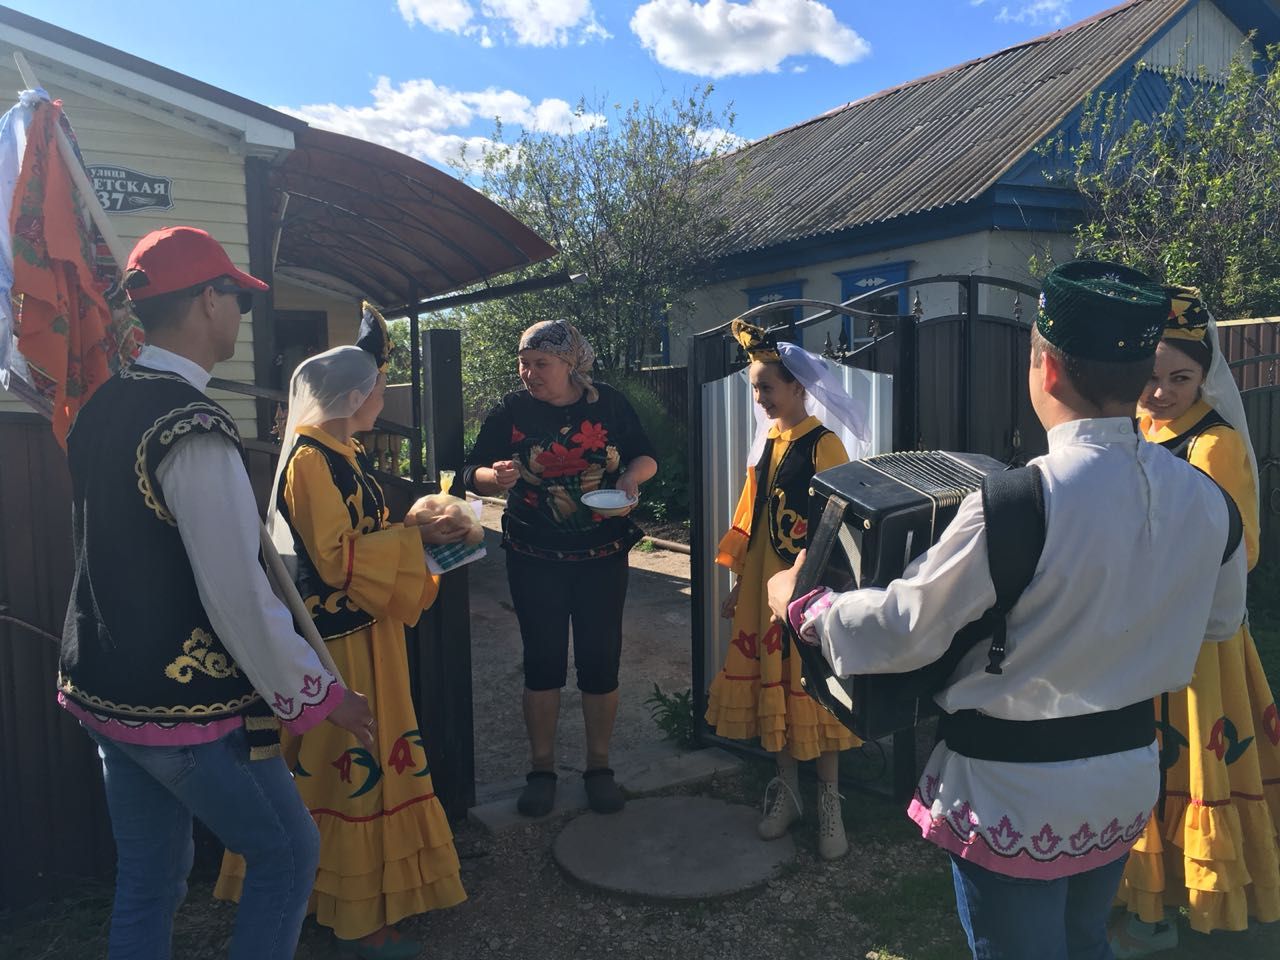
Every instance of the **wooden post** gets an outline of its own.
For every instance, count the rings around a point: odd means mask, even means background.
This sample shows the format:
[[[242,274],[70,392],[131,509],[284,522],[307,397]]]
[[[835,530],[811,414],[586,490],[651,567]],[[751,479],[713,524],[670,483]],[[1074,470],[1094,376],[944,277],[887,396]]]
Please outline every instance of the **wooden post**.
[[[410,460],[410,476],[413,483],[422,484],[424,477],[422,450],[423,446],[423,420],[422,413],[423,395],[422,372],[422,346],[419,314],[416,309],[411,309],[408,316],[410,329],[411,377],[411,424],[412,430]],[[416,303],[418,298],[417,289],[411,288],[409,292],[408,303]]]
[[[970,274],[964,287],[964,308],[961,312],[961,347],[960,352],[958,394],[957,401],[960,408],[960,427],[958,448],[962,451],[970,451],[973,440],[973,427],[975,345],[979,311],[979,284],[975,275]]]
[[[708,732],[705,720],[707,687],[705,640],[706,636],[705,597],[708,586],[706,575],[707,556],[704,547],[704,537],[708,520],[703,510],[703,444],[702,385],[728,375],[729,364],[724,345],[725,337],[722,332],[712,336],[698,337],[693,340],[688,365],[688,453],[690,502],[691,639],[692,692],[694,704],[695,733],[699,742],[705,742]]]
[[[425,736],[436,791],[451,819],[460,819],[475,802],[475,769],[468,569],[464,567],[443,576],[437,599],[410,634],[411,671],[417,711]],[[458,330],[427,330],[422,346],[428,391],[421,404],[415,403],[415,416],[427,424],[427,447],[434,466],[460,470],[463,457],[461,338]],[[461,477],[457,478],[455,489],[460,489]]]
[[[917,413],[918,391],[918,342],[917,317],[914,313],[895,319],[896,363],[893,387],[893,449],[897,451],[908,451],[916,449],[918,442]]]
[[[272,253],[274,229],[269,178],[269,165],[265,158],[252,156],[245,159],[247,229],[249,244],[249,273],[274,287],[274,266]],[[273,297],[274,288],[253,298],[252,325],[254,344],[254,380],[258,386],[288,388],[288,384],[274,383],[276,348]],[[274,423],[274,403],[258,400],[255,404],[258,438],[269,439]]]

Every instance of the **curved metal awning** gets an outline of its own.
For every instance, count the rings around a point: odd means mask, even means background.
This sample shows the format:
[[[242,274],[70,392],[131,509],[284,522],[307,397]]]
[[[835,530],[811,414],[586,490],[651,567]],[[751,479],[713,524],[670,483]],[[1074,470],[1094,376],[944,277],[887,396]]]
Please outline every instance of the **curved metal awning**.
[[[540,262],[557,254],[556,248],[495,203],[461,181],[411,157],[385,147],[324,130],[309,128],[295,132],[296,148],[272,174],[272,187],[288,194],[278,247],[277,266],[324,272],[359,289],[381,306],[389,308],[456,290],[510,270]]]

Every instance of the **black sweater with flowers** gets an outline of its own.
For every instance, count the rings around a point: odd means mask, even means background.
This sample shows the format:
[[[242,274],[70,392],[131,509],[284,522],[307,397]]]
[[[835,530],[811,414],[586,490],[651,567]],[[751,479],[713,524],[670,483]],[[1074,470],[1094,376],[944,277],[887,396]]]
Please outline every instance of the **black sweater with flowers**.
[[[600,397],[592,404],[584,397],[569,406],[558,407],[535,399],[524,389],[505,396],[487,417],[464,466],[464,484],[474,491],[474,470],[508,458],[517,463],[521,477],[508,493],[504,525],[504,548],[552,560],[581,560],[607,556],[630,548],[643,534],[628,517],[600,518],[580,502],[581,494],[613,486],[629,462],[640,456],[657,457],[636,413],[623,394],[606,384],[596,384]]]

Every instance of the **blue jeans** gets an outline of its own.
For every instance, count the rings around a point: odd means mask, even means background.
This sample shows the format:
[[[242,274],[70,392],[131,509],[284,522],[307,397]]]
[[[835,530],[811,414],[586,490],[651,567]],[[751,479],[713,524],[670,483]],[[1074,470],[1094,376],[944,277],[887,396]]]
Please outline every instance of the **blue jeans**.
[[[1127,856],[1090,871],[1054,880],[1026,880],[998,874],[952,855],[952,866],[958,913],[975,960],[1114,960],[1107,938],[1106,924],[1111,906],[1119,886]]]
[[[227,848],[245,855],[246,874],[229,953],[232,959],[294,957],[319,859],[319,834],[281,758],[251,761],[243,727],[212,743],[190,746],[137,746],[89,733],[98,744],[117,853],[116,889],[109,939],[109,960],[169,960],[174,916],[187,893],[187,879],[194,856],[192,816],[199,817]]]

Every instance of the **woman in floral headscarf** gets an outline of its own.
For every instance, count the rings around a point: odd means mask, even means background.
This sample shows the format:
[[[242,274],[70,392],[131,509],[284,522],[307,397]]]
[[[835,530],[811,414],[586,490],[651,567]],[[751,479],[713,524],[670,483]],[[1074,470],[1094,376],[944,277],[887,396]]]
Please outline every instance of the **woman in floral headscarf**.
[[[1112,949],[1119,959],[1142,956],[1177,946],[1177,916],[1165,908],[1186,907],[1190,926],[1200,932],[1246,929],[1250,919],[1280,921],[1280,722],[1247,620],[1229,641],[1203,644],[1190,686],[1157,700],[1156,713],[1161,742],[1162,790],[1158,807],[1128,859],[1120,894],[1132,913],[1112,931]],[[1257,562],[1259,546],[1258,472],[1239,391],[1218,345],[1216,324],[1192,287],[1170,287],[1172,308],[1157,354],[1152,377],[1139,402],[1139,426],[1145,436],[1207,473],[1233,497],[1241,515],[1250,568]]]
[[[625,801],[608,764],[608,749],[617,708],[623,608],[628,578],[627,552],[643,535],[627,515],[602,517],[580,501],[584,493],[615,487],[636,501],[639,486],[656,474],[657,464],[652,447],[632,407],[619,391],[591,379],[594,351],[572,323],[558,320],[536,323],[522,334],[518,351],[519,373],[526,389],[506,395],[485,420],[464,468],[464,484],[476,493],[507,496],[502,530],[509,584],[523,642],[524,689],[523,710],[531,748],[531,770],[517,806],[525,816],[545,816],[554,806],[556,780],[554,751],[561,690],[566,681],[569,625],[572,620],[577,683],[582,695],[587,751],[584,780],[591,808],[603,813],[620,811]]]

